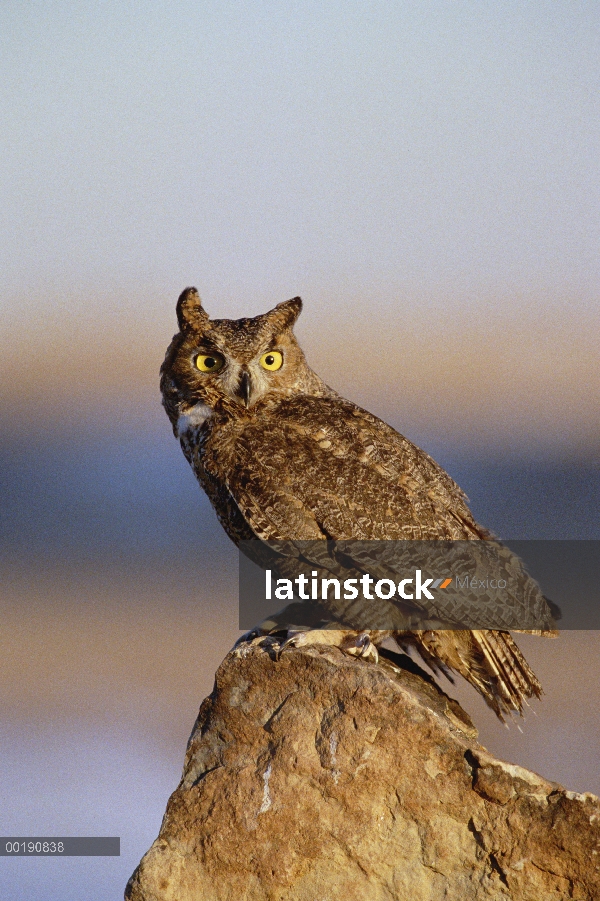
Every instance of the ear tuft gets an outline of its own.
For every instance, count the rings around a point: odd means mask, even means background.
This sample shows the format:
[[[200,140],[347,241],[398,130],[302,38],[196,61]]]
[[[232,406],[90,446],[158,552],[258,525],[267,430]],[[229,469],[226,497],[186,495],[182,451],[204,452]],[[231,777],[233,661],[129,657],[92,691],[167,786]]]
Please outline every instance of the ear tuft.
[[[203,308],[201,300],[195,287],[187,287],[181,294],[177,302],[176,310],[179,327],[182,332],[191,329],[195,330],[206,326],[209,321],[209,316]]]
[[[290,328],[294,325],[302,309],[303,304],[300,297],[296,297],[279,304],[267,315],[280,326],[281,329]]]

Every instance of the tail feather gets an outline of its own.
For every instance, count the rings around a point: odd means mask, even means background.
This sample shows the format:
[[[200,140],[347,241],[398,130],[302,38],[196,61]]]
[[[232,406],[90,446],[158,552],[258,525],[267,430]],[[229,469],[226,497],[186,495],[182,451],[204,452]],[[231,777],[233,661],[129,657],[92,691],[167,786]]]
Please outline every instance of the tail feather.
[[[531,669],[509,632],[491,630],[455,631],[447,630],[443,631],[431,630],[419,632],[397,633],[394,638],[405,646],[412,645],[428,665],[434,669],[441,664],[457,672],[470,682],[503,723],[504,715],[516,712],[521,715],[528,698],[542,696],[541,684]]]
[[[509,633],[482,630],[472,632],[474,642],[485,659],[491,672],[490,687],[497,696],[499,706],[507,712],[516,711],[522,714],[524,702],[529,697],[541,695],[541,686],[535,675],[528,665],[520,650],[512,639]]]

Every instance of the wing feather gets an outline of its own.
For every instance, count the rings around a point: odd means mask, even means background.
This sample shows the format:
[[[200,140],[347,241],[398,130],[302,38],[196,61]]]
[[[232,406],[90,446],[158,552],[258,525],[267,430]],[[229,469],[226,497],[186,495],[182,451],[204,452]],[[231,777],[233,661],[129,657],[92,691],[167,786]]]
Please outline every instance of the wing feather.
[[[250,418],[235,443],[235,454],[225,459],[225,481],[230,495],[258,537],[272,540],[329,537],[339,540],[452,539],[489,537],[472,517],[461,489],[429,456],[377,418],[341,398],[301,396],[279,404],[266,416]],[[224,466],[218,466],[222,479]]]

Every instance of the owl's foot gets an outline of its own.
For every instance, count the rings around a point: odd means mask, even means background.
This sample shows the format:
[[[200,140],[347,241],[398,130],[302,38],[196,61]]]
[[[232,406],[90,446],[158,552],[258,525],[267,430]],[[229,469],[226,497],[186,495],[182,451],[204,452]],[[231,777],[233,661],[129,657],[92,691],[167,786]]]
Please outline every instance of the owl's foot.
[[[323,611],[314,603],[302,603],[296,602],[288,605],[282,610],[272,615],[244,634],[236,642],[233,648],[260,644],[262,639],[272,636],[280,637],[282,641],[292,634],[309,629],[319,629],[325,626],[328,622]],[[332,624],[334,628],[339,628],[338,624]]]
[[[232,650],[233,656],[243,658],[250,654],[254,648],[260,647],[267,651],[273,659],[278,659],[282,638],[283,637],[270,634],[255,634],[255,629],[243,636],[237,641]]]
[[[267,629],[263,629],[262,624],[256,627],[240,636],[234,644],[233,648],[236,649],[242,645],[249,644],[254,645],[270,634],[271,630]]]
[[[373,660],[374,663],[378,663],[379,657],[377,649],[371,640],[368,632],[358,632],[334,629],[318,629],[296,632],[290,635],[280,648],[279,655],[288,648],[293,647],[298,648],[302,647],[323,645],[331,647],[337,647],[345,653],[354,656]]]

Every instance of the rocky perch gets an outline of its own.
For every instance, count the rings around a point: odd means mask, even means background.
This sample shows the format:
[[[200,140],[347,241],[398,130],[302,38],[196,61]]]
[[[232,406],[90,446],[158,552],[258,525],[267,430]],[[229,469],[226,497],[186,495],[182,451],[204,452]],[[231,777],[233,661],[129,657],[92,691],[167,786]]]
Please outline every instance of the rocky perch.
[[[467,714],[406,656],[388,652],[378,665],[326,648],[287,649],[277,661],[272,647],[243,647],[229,654],[217,671],[214,691],[203,703],[188,746],[182,780],[168,802],[160,833],[129,881],[125,896],[128,901],[445,901],[600,899],[600,801],[593,795],[572,793],[522,768],[494,759],[476,740],[477,733]]]

